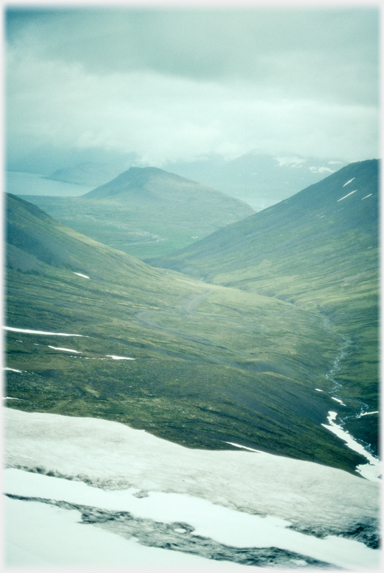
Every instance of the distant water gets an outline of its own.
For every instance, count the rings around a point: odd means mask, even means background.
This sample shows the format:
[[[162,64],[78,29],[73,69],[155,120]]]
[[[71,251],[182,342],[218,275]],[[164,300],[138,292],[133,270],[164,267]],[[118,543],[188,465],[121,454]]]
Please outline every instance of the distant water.
[[[5,191],[17,195],[64,196],[81,196],[95,188],[94,186],[81,185],[70,183],[45,179],[41,175],[32,173],[14,172],[6,171],[4,179]]]

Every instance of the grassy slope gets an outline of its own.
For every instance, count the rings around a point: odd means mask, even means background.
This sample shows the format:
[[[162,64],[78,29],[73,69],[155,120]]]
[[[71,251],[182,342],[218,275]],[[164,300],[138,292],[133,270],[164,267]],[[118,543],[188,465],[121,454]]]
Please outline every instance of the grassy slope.
[[[341,446],[340,441],[321,426],[330,405],[330,399],[314,389],[320,387],[326,390],[329,384],[324,375],[331,368],[338,337],[325,331],[312,315],[284,301],[217,285],[208,285],[173,272],[161,271],[80,235],[49,218],[36,208],[14,197],[8,197],[9,267],[6,275],[7,291],[7,324],[14,327],[80,334],[85,337],[65,337],[7,332],[7,365],[22,372],[7,371],[6,394],[19,400],[7,400],[8,406],[25,410],[53,412],[68,415],[100,417],[119,421],[191,447],[230,448],[225,442],[230,441],[272,452],[352,470],[363,459]],[[114,360],[106,355],[132,357],[136,360]],[[61,351],[56,348],[67,348],[80,353]],[[86,274],[90,279],[79,277],[75,272]]]
[[[341,395],[346,399],[362,400],[369,404],[371,410],[378,410],[378,168],[378,162],[373,160],[349,165],[333,175],[275,206],[242,221],[220,230],[201,242],[153,263],[157,265],[175,269],[214,283],[235,287],[291,302],[296,306],[323,317],[333,331],[351,340],[347,355],[335,380],[343,385]],[[346,428],[376,448],[378,437],[378,416],[366,416],[355,421],[346,420]]]
[[[131,168],[110,182],[99,187],[82,197],[59,198],[51,197],[28,197],[29,200],[39,206],[56,219],[84,234],[97,240],[141,259],[166,254],[190,244],[223,226],[251,215],[254,211],[247,204],[200,184],[155,168]]]

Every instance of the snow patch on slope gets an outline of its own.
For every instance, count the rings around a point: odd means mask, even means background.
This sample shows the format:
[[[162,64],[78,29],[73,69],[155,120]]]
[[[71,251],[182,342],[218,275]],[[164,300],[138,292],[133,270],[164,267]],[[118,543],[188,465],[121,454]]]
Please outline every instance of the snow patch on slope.
[[[53,332],[42,331],[27,329],[16,328],[14,327],[3,326],[3,329],[8,331],[15,332],[20,332],[28,334],[46,335],[55,336],[69,336],[78,337],[82,337],[85,335],[76,334],[72,334]]]
[[[48,345],[48,348],[54,349],[55,350],[67,352],[74,353],[81,353],[81,352],[76,350],[60,347],[56,347]]]
[[[336,424],[337,413],[333,411],[329,411],[328,416],[328,425],[322,423],[322,425],[344,441],[349,448],[365,457],[369,463],[357,466],[356,470],[365,478],[374,482],[381,482],[380,478],[381,474],[381,464],[380,460],[372,455],[346,431],[342,429],[342,427]]]
[[[351,195],[357,192],[357,190],[355,190],[351,192],[341,198],[336,201],[339,202],[345,199]]]
[[[135,358],[129,357],[125,357],[113,355],[105,355],[109,358],[111,358],[115,360],[135,360]]]

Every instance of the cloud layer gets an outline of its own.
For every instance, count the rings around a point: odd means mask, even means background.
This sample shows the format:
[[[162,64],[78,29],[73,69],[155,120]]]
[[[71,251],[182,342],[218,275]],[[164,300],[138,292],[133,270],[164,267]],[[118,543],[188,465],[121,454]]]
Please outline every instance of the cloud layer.
[[[96,148],[137,154],[142,162],[162,166],[166,161],[188,160],[215,152],[231,159],[253,149],[275,154],[337,156],[351,161],[378,156],[378,12],[371,9],[176,10],[93,9],[9,10],[7,14],[7,120],[8,150],[11,155],[27,153],[38,145],[50,144],[66,148]]]

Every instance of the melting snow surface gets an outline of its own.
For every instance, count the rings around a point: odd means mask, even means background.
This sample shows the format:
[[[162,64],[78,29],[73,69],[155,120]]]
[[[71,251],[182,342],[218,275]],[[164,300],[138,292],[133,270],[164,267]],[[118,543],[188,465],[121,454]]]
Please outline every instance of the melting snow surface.
[[[135,358],[129,357],[124,357],[113,355],[106,355],[106,356],[115,360],[135,360]]]
[[[86,275],[80,273],[74,272],[74,274],[87,279],[90,279],[90,277]]]
[[[342,400],[334,397],[331,397],[331,399],[339,403],[344,406],[345,406],[345,405]]]
[[[357,417],[359,418],[363,416],[375,414],[379,414],[379,411],[372,411],[370,412],[364,412],[358,415]]]
[[[351,567],[357,569],[356,564],[373,567],[377,562],[377,551],[367,548],[361,543],[332,536],[322,539],[300,533],[286,528],[291,524],[287,521],[277,517],[270,516],[260,517],[213,504],[209,501],[183,494],[156,492],[150,492],[146,497],[138,498],[135,494],[138,490],[131,489],[116,491],[106,491],[92,487],[84,483],[36,474],[15,469],[7,469],[6,474],[6,493],[28,497],[46,498],[113,511],[127,511],[139,518],[150,519],[163,523],[186,523],[194,528],[193,535],[212,539],[224,545],[241,548],[256,547],[260,548],[273,547],[299,553],[341,567]],[[52,542],[57,544],[62,543],[62,536],[55,540],[50,536]],[[22,538],[23,534],[19,528],[17,536]],[[29,529],[23,533],[30,535]]]
[[[221,571],[246,571],[246,566],[223,561],[207,560],[201,557],[155,547],[150,547],[139,544],[135,538],[127,539],[103,529],[82,523],[79,511],[60,508],[37,502],[29,502],[6,498],[4,505],[5,509],[6,532],[3,538],[7,566],[29,568],[33,566],[49,572],[55,566],[66,567],[65,571],[78,567],[96,567],[96,571],[106,571],[114,567],[124,567],[128,571],[194,571],[216,570]]]
[[[348,197],[358,191],[356,190],[353,191],[348,194],[337,200],[337,202],[339,202]]]
[[[3,329],[9,331],[16,332],[20,332],[30,334],[48,335],[59,336],[68,336],[83,337],[83,335],[77,334],[58,333],[43,331],[34,330],[17,328],[11,327],[3,326]]]
[[[337,416],[337,412],[329,411],[328,416],[328,421],[329,425],[323,424],[322,425],[344,441],[349,448],[364,456],[368,460],[367,464],[359,465],[356,469],[363,477],[371,481],[377,482],[381,482],[380,476],[381,474],[381,465],[380,460],[376,458],[372,455],[347,432],[343,430],[341,426],[339,426],[334,422]]]
[[[234,443],[230,442],[226,442],[226,443],[234,446],[238,448],[243,449],[250,451],[261,453],[263,453],[262,451],[255,449],[244,446]]]
[[[69,352],[74,353],[81,353],[81,352],[76,350],[65,348],[60,347],[56,347],[48,345],[49,348],[61,351]]]
[[[17,369],[15,369],[8,367],[3,367],[3,370],[10,371],[18,373],[22,373],[22,371]]]
[[[245,548],[275,547],[300,554],[300,566],[305,564],[305,558],[311,558],[350,570],[378,567],[380,551],[369,548],[360,542],[331,535],[321,538],[290,529],[293,522],[309,530],[319,527],[326,532],[378,517],[379,485],[333,468],[260,452],[215,451],[188,449],[118,423],[99,419],[71,417],[6,409],[6,462],[10,465],[54,471],[68,479],[13,469],[6,470],[6,494],[55,500],[118,512],[127,511],[136,519],[149,519],[159,523],[180,525],[187,524],[192,528],[193,543],[198,544],[201,536],[230,547]],[[182,567],[199,565],[203,567],[238,568],[242,566],[224,561],[216,561],[151,547],[145,547],[88,523],[81,523],[78,510],[46,505],[38,502],[7,499],[9,514],[6,524],[6,552],[9,562],[16,565],[54,564],[96,564],[114,565],[120,558],[122,564],[132,567],[146,559],[149,566],[172,565],[179,560]]]
[[[353,181],[355,178],[353,178],[351,179],[344,184],[343,187],[344,187]]]

